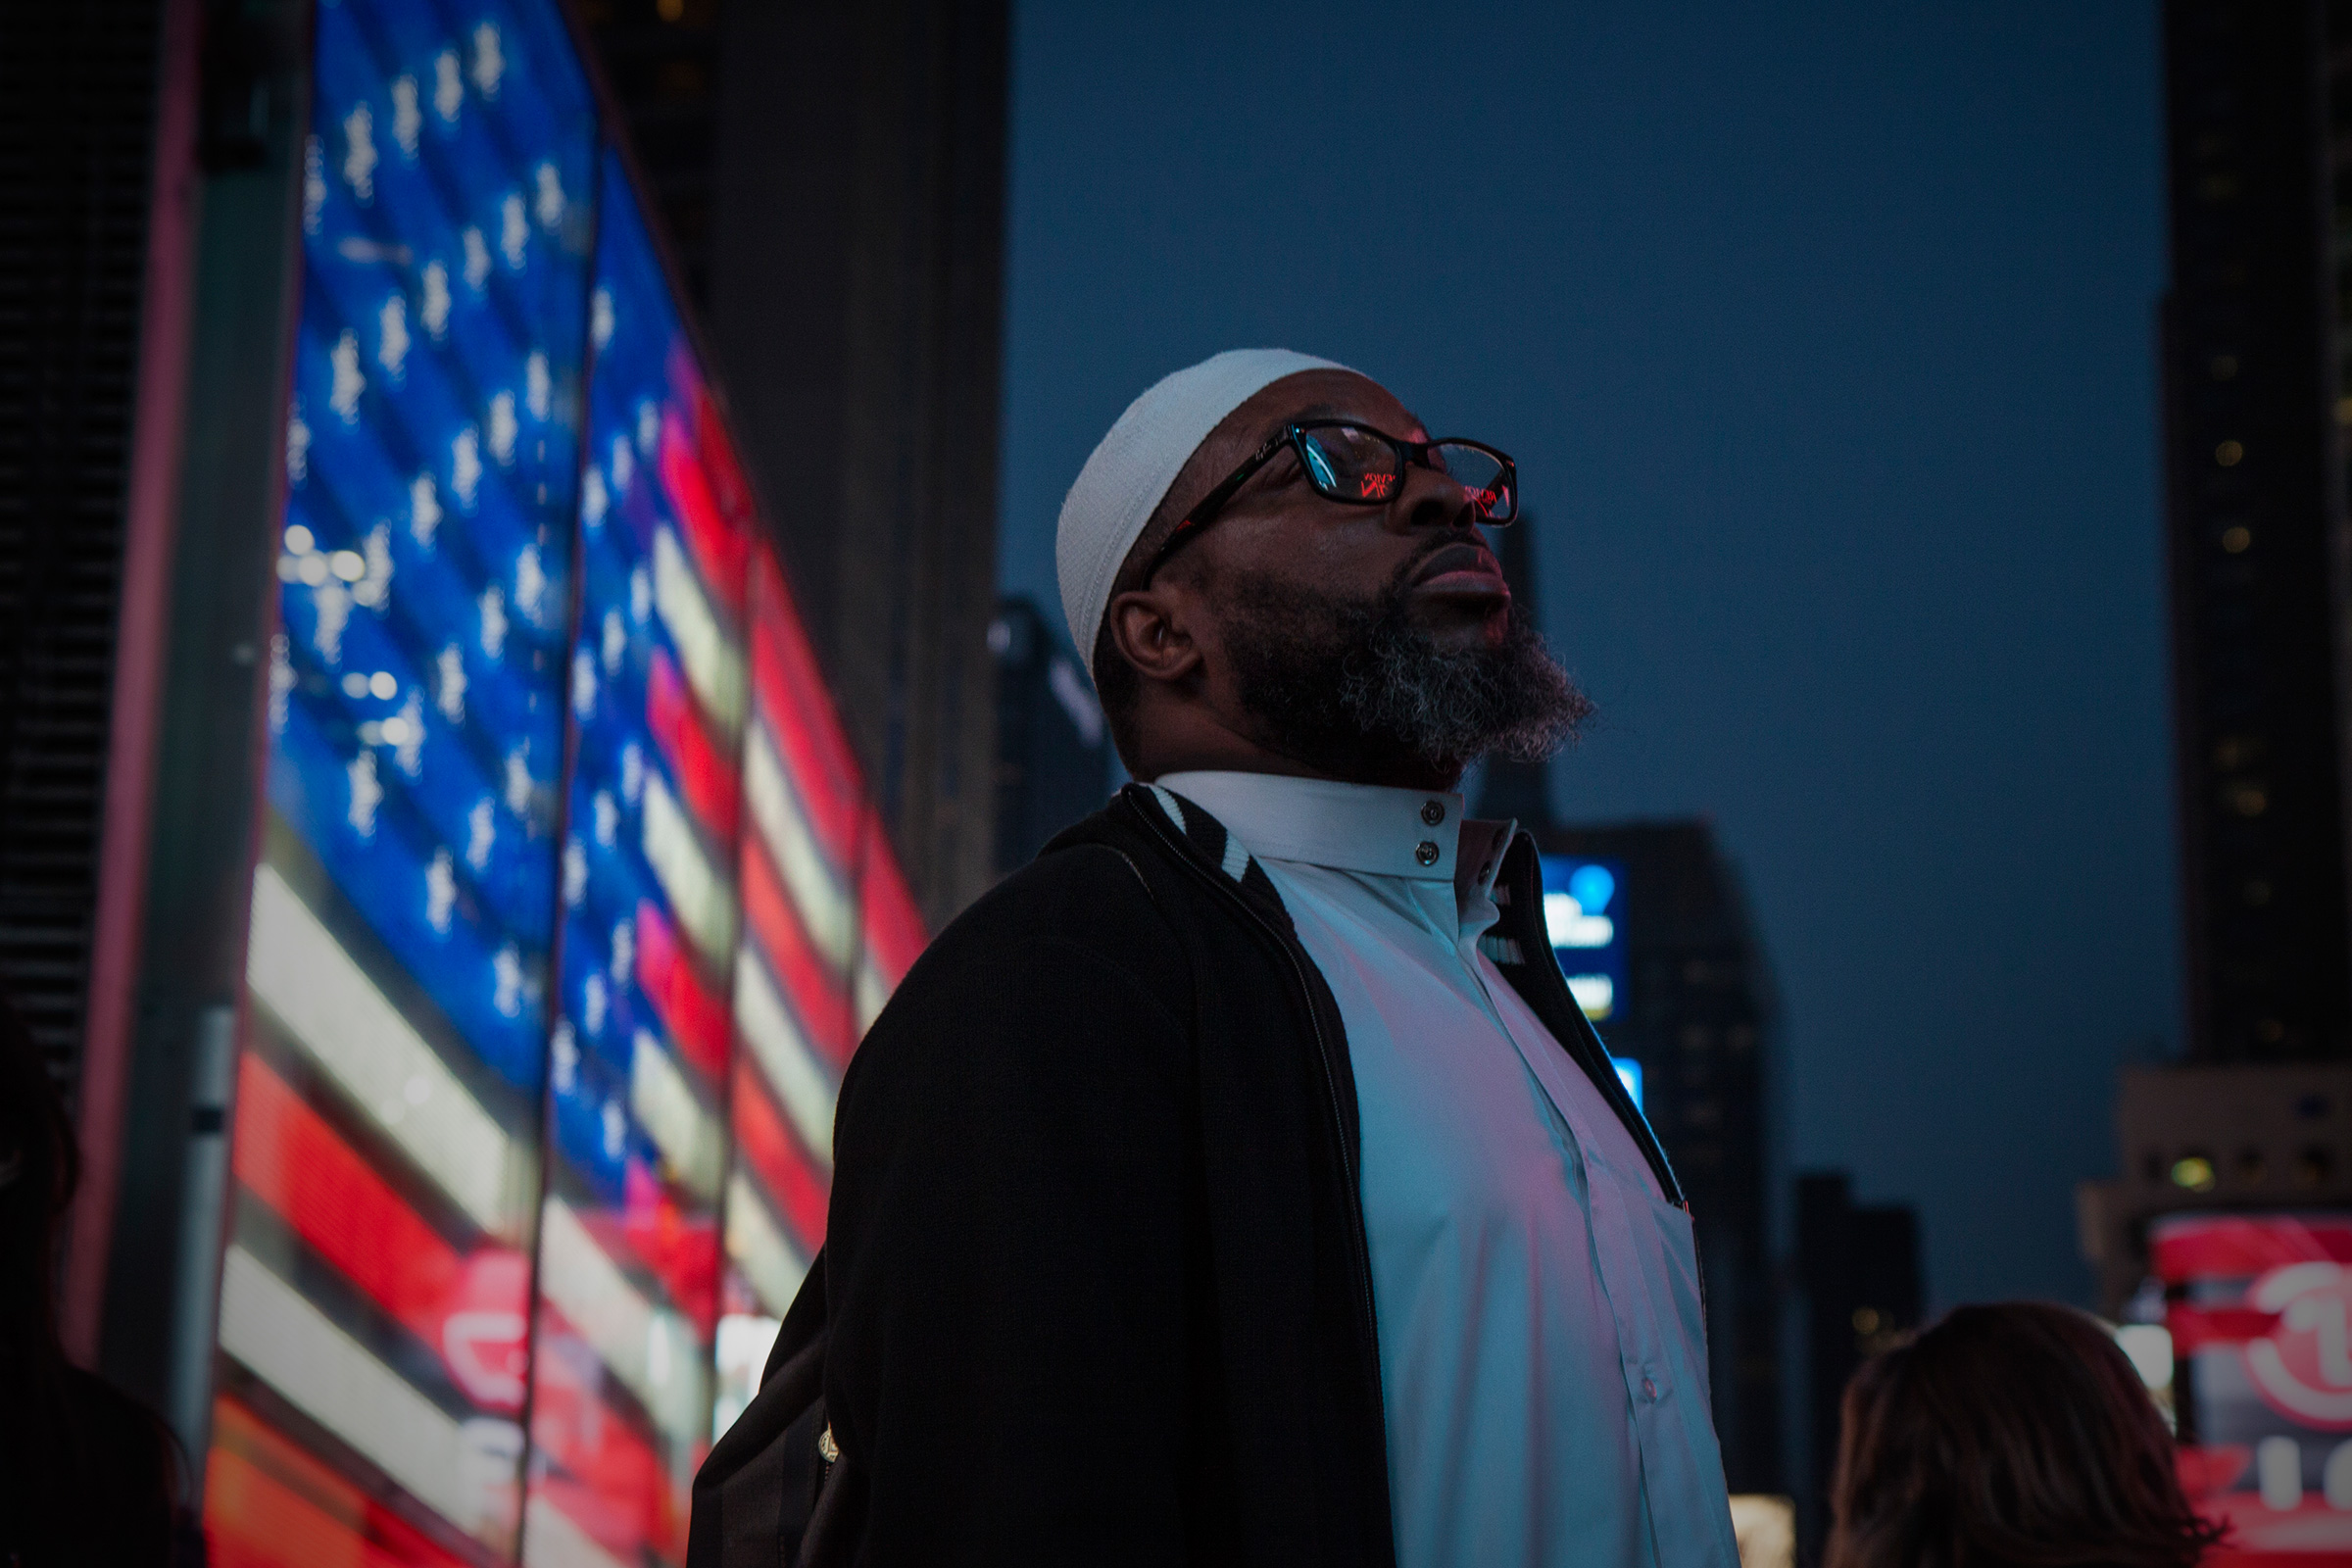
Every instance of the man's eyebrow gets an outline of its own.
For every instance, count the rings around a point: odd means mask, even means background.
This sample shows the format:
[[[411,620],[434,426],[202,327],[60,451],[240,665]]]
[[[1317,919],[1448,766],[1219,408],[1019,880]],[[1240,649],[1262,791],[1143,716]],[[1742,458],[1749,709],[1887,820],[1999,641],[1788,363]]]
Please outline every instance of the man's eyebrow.
[[[1267,438],[1272,439],[1285,425],[1328,418],[1347,419],[1364,424],[1368,428],[1382,428],[1359,412],[1330,402],[1320,402],[1296,411],[1267,428]],[[1405,432],[1408,438],[1414,438],[1414,432],[1423,431],[1421,438],[1427,438],[1421,422],[1415,417]]]
[[[1265,439],[1272,440],[1288,425],[1329,418],[1361,419],[1361,416],[1332,403],[1320,402],[1291,412],[1269,424],[1265,431]]]

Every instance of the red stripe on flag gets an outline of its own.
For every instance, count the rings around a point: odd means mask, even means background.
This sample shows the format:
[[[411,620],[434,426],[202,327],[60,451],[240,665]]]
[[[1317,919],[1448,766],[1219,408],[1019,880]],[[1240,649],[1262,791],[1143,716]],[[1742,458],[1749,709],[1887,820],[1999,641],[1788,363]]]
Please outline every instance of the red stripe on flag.
[[[447,1551],[328,1466],[284,1439],[235,1400],[216,1401],[213,1447],[206,1469],[204,1511],[212,1568],[318,1568],[328,1564],[359,1568],[469,1568],[467,1561]]]
[[[663,489],[681,522],[687,546],[704,584],[726,613],[740,624],[745,610],[745,577],[749,532],[723,515],[713,496],[693,436],[674,409],[663,409],[658,464]]]
[[[673,1490],[653,1446],[601,1397],[595,1351],[556,1307],[542,1303],[532,1420],[533,1446],[551,1465],[533,1478],[537,1494],[560,1509],[587,1535],[627,1561],[637,1561],[641,1548],[649,1545],[674,1559],[683,1557],[682,1522]]]
[[[791,1228],[804,1255],[812,1255],[825,1237],[830,1182],[791,1130],[759,1075],[745,1063],[738,1064],[734,1089],[734,1122],[738,1145],[751,1174],[771,1199]]]
[[[647,684],[647,722],[657,746],[677,780],[687,808],[717,842],[731,845],[739,829],[741,784],[735,760],[722,754],[704,726],[696,705],[676,665],[665,650],[656,647],[650,662]]]
[[[891,850],[878,816],[869,816],[861,889],[867,949],[884,981],[895,989],[927,943],[928,935],[921,913]]]
[[[781,567],[766,547],[754,552],[751,570],[754,618],[750,637],[754,692],[761,713],[775,737],[780,758],[827,854],[844,869],[854,864],[863,791],[861,775]]]
[[[741,887],[746,922],[808,1040],[839,1067],[847,1061],[855,1037],[848,993],[815,950],[793,904],[757,835],[752,835],[740,847]]]
[[[457,1289],[464,1262],[455,1250],[256,1054],[247,1051],[240,1061],[232,1164],[237,1179],[311,1247],[394,1319],[439,1350],[442,1313]],[[517,1295],[513,1309],[523,1310]]]
[[[684,951],[668,919],[649,901],[640,901],[635,918],[637,982],[641,991],[652,1001],[680,1055],[703,1072],[711,1085],[722,1083],[732,1043],[732,1011],[727,1000],[705,983],[691,956]]]

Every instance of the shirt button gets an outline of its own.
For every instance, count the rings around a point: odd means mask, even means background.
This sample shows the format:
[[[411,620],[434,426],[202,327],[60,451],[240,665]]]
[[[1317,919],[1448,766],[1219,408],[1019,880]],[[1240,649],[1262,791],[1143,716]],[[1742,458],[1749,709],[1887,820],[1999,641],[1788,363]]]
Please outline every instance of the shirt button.
[[[1422,841],[1415,850],[1415,859],[1423,866],[1433,865],[1439,859],[1441,852],[1438,844],[1433,841]]]
[[[1644,1377],[1641,1386],[1643,1398],[1655,1401],[1657,1396],[1657,1390],[1652,1378]]]
[[[1420,811],[1421,818],[1426,825],[1435,826],[1444,821],[1445,811],[1443,804],[1435,800],[1426,801]]]

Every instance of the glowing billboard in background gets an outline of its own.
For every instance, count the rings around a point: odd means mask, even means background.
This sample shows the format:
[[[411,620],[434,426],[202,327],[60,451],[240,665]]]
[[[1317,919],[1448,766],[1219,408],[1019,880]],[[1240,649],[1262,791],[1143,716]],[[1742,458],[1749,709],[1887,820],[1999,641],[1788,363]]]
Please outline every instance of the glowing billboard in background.
[[[756,1369],[824,1230],[833,1095],[858,1036],[925,938],[858,774],[620,159],[602,143],[593,98],[551,0],[319,0],[304,182],[304,278],[287,440],[263,859],[255,872],[247,968],[252,1023],[236,1074],[233,1220],[221,1276],[220,1375],[205,1512],[217,1563],[675,1562],[683,1557],[689,1479],[703,1455]]]
[[[1626,987],[1626,950],[1621,923],[1623,908],[1623,867],[1616,862],[1549,855],[1542,857],[1545,926],[1573,995],[1589,1018],[1598,1022],[1610,1018],[1618,1008]]]
[[[1624,927],[1624,871],[1620,862],[1547,854],[1541,858],[1546,930],[1571,994],[1589,1019],[1598,1024],[1616,1017],[1627,1002],[1627,948]],[[1612,1056],[1612,1065],[1638,1110],[1643,1108],[1643,1072],[1640,1060]]]
[[[2330,1213],[2182,1214],[2154,1220],[2148,1233],[2152,1267],[2165,1288],[2166,1319],[2177,1366],[2172,1396],[2180,1430],[2181,1477],[2201,1512],[2232,1527],[2226,1559],[2232,1564],[2315,1564],[2352,1559],[2352,1214]]]
[[[745,652],[745,570],[753,520],[637,204],[616,157],[606,155],[590,330],[593,349],[580,516],[580,593],[568,673],[573,747],[563,874],[563,975],[551,1053],[549,1152],[536,1329],[530,1494],[623,1561],[683,1556],[690,1479],[708,1446],[729,1082]]]

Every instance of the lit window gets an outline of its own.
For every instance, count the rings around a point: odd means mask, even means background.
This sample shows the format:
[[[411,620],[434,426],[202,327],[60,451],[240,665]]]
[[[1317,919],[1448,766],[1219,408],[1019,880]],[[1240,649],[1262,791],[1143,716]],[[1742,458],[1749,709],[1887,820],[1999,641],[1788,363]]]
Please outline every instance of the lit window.
[[[1578,900],[1569,893],[1545,893],[1544,909],[1546,928],[1554,948],[1590,949],[1606,947],[1614,938],[1614,922],[1604,914],[1588,914]]]
[[[1575,1001],[1590,1019],[1598,1020],[1607,1018],[1613,1010],[1614,989],[1613,979],[1605,974],[1568,975],[1567,982]]]

